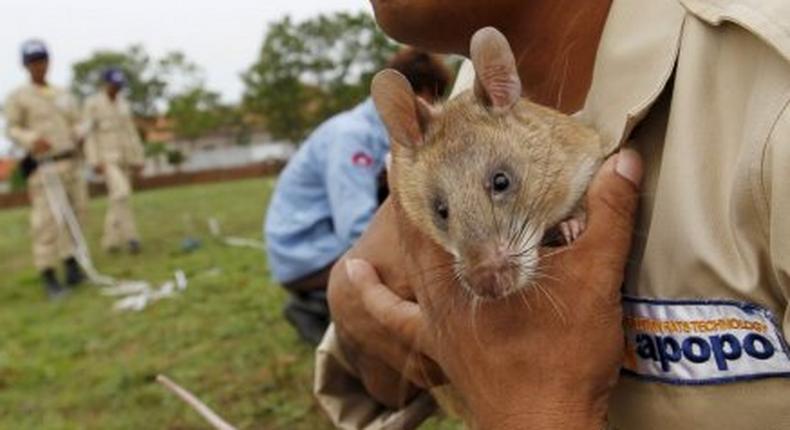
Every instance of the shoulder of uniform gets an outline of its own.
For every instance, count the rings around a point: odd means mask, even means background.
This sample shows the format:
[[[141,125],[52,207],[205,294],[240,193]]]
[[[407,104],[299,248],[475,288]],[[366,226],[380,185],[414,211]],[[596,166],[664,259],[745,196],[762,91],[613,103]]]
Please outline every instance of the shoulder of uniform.
[[[66,88],[59,86],[49,84],[49,88],[54,92],[60,95],[66,95],[71,96],[71,92],[66,89]]]
[[[128,108],[131,108],[131,104],[128,98],[121,95],[119,95],[118,99],[118,103],[122,106],[124,106]]]
[[[98,93],[95,93],[90,95],[85,98],[85,103],[86,105],[90,104],[94,104],[98,101],[99,95]]]
[[[18,106],[25,101],[23,100],[28,89],[24,86],[20,86],[11,91],[6,97],[3,104],[5,109],[8,109],[11,105]]]
[[[353,116],[339,118],[333,124],[332,132],[335,136],[347,141],[365,142],[373,133],[373,131],[370,124]]]
[[[790,62],[790,19],[790,1],[784,0],[678,0],[693,15],[713,25],[718,25],[725,22],[733,23],[754,34],[774,48],[786,61]]]
[[[8,94],[7,99],[10,100],[15,99],[21,96],[30,91],[31,87],[30,85],[24,84],[26,85],[22,85],[15,88]]]

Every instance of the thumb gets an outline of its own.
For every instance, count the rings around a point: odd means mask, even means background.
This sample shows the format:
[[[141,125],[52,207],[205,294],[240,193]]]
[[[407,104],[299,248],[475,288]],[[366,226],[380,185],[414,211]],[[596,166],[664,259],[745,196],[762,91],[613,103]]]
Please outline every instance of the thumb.
[[[422,337],[426,332],[426,323],[418,304],[401,298],[382,283],[373,267],[367,261],[360,259],[350,259],[345,262],[350,281],[358,286],[362,300],[367,311],[377,322],[398,338],[401,343],[419,348],[425,346]]]
[[[631,149],[623,149],[605,162],[592,181],[587,194],[587,213],[588,221],[586,230],[577,243],[578,248],[586,248],[599,251],[604,250],[608,262],[613,267],[622,268],[625,264],[630,248],[636,210],[638,203],[639,188],[643,172],[642,161],[637,152]]]

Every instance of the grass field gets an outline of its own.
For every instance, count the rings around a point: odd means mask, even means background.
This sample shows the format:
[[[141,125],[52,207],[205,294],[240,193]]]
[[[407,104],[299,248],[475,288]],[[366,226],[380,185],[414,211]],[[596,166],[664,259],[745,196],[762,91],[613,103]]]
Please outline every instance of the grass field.
[[[239,429],[330,429],[311,396],[313,350],[301,343],[279,313],[285,295],[270,281],[264,254],[253,249],[227,247],[210,239],[206,219],[216,216],[225,234],[258,239],[271,184],[269,180],[250,180],[152,191],[136,195],[135,206],[144,246],[143,255],[105,255],[97,248],[106,201],[99,199],[92,201],[87,232],[98,268],[111,276],[160,282],[170,278],[174,270],[183,269],[189,280],[188,290],[176,297],[156,302],[140,313],[113,311],[113,299],[100,295],[96,287],[84,286],[60,303],[46,301],[30,259],[27,209],[0,211],[0,397],[0,429],[207,429],[206,422],[153,380],[158,373],[165,373],[194,393]],[[180,250],[181,241],[187,236],[199,238],[203,246],[189,254]],[[457,428],[452,424],[434,420],[424,429]]]

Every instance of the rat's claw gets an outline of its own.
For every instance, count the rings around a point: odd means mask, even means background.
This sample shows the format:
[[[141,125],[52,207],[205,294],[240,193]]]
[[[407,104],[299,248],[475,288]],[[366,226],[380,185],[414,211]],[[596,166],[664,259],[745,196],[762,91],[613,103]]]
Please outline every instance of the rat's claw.
[[[578,230],[577,239],[586,229],[586,216],[584,216],[579,218],[575,218],[577,222],[578,226]]]
[[[566,244],[571,244],[574,240],[569,223],[571,222],[569,221],[564,221],[559,224],[559,227]]]
[[[581,233],[582,229],[581,222],[577,219],[576,218],[569,220],[569,222],[568,222],[570,226],[572,237],[574,241],[578,238]]]
[[[566,244],[570,244],[577,240],[586,228],[586,222],[584,218],[572,218],[562,222],[559,226],[561,232],[565,240]]]

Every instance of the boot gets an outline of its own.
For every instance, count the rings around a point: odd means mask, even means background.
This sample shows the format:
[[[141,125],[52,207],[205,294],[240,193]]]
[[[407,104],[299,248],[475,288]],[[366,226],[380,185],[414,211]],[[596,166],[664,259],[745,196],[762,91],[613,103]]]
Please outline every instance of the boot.
[[[85,275],[77,261],[74,257],[69,257],[64,261],[66,284],[71,287],[74,287],[82,283],[85,279]]]
[[[295,328],[302,339],[313,346],[317,346],[321,341],[330,322],[329,313],[324,293],[323,297],[317,296],[310,294],[291,294],[283,311],[286,320]]]
[[[135,240],[130,240],[128,243],[128,248],[130,253],[134,255],[139,254],[141,251],[141,244],[139,240],[133,239]]]
[[[56,276],[54,269],[49,268],[42,271],[41,274],[42,284],[50,300],[57,300],[62,298],[66,295],[68,291],[61,285]]]

